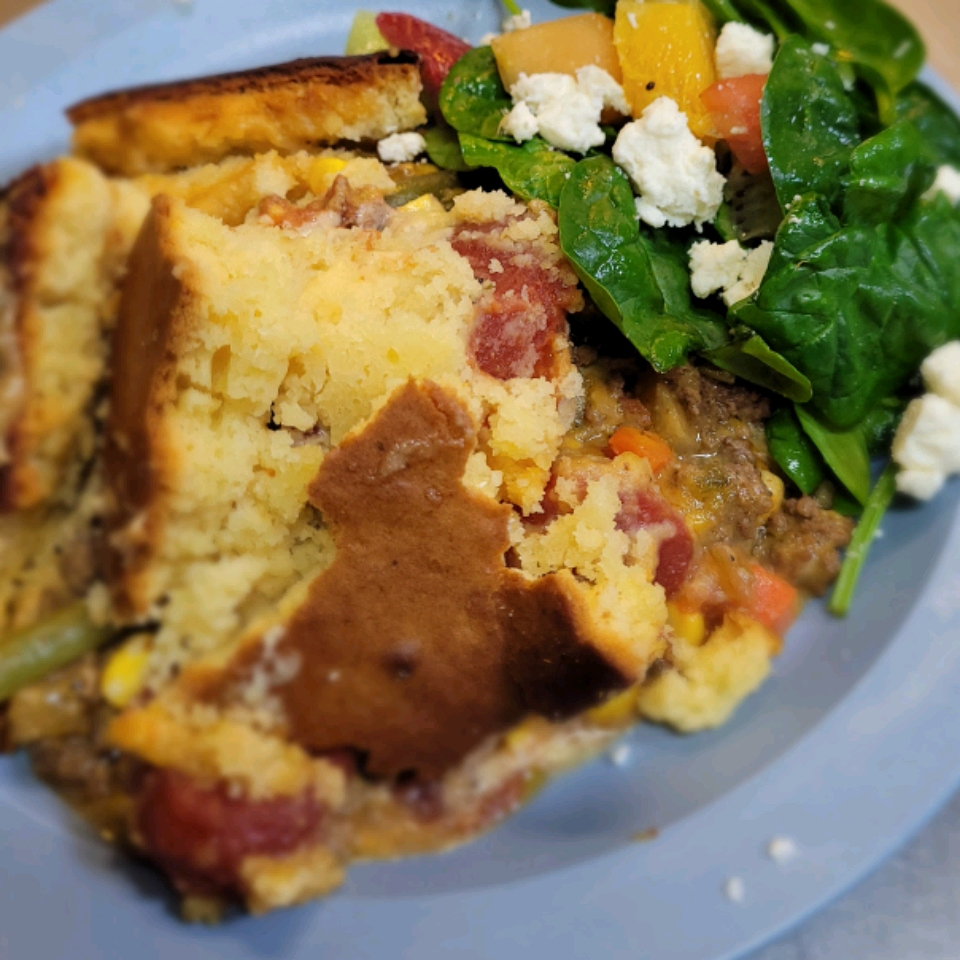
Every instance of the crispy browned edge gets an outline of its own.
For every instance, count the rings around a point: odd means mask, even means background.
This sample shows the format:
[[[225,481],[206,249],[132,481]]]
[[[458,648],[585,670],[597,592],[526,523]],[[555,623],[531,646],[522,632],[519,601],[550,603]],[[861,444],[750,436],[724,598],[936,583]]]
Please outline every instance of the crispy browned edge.
[[[35,271],[35,262],[40,252],[37,248],[35,227],[44,203],[51,194],[57,183],[57,167],[52,165],[32,167],[6,187],[0,195],[0,201],[6,208],[6,235],[0,248],[0,261],[14,302],[12,321],[13,327],[6,338],[7,353],[2,358],[2,379],[25,376],[25,364],[30,348],[26,326],[26,307]],[[8,512],[35,505],[38,492],[31,483],[25,460],[29,438],[23,428],[22,415],[27,399],[25,383],[19,401],[0,413],[10,460],[0,468],[0,512]]]
[[[303,58],[281,64],[241,71],[107,92],[80,102],[67,109],[67,118],[75,125],[113,113],[117,113],[134,104],[149,102],[185,102],[197,95],[240,94],[261,92],[292,83],[319,81],[332,86],[343,86],[368,83],[381,78],[381,68],[385,66],[408,66],[418,63],[418,58],[410,54],[391,55],[383,53],[357,57],[335,57]]]
[[[162,494],[163,474],[170,465],[161,444],[154,442],[164,406],[175,395],[173,349],[183,298],[189,295],[186,286],[175,276],[163,226],[170,214],[170,199],[162,195],[155,199],[130,256],[112,348],[114,370],[123,373],[112,378],[103,467],[113,496],[108,523],[108,547],[104,562],[107,583],[111,586],[116,607],[125,616],[137,616],[145,612],[138,587],[139,575],[158,541],[156,510]],[[135,535],[130,530],[131,522],[141,517],[143,521]]]

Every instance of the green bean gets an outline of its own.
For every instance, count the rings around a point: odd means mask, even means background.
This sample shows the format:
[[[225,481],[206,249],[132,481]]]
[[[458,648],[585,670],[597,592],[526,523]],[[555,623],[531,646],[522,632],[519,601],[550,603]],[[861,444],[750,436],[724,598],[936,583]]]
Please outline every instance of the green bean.
[[[880,523],[896,493],[896,465],[890,464],[879,478],[867,501],[861,518],[848,547],[841,571],[828,607],[832,614],[843,617],[848,613],[861,572]]]
[[[90,619],[85,601],[78,601],[28,628],[0,640],[0,704],[21,689],[38,681],[48,674],[69,664],[84,654],[98,647],[108,639],[114,631],[111,627],[94,625]]]

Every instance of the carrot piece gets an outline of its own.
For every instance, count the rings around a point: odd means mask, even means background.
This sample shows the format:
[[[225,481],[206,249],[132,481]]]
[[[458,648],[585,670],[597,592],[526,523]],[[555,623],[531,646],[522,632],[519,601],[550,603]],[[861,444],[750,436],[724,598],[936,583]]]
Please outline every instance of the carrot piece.
[[[608,446],[615,456],[629,452],[648,460],[654,473],[659,473],[666,465],[672,461],[674,454],[670,447],[657,435],[642,431],[633,427],[625,426],[617,429],[611,437]]]
[[[750,567],[753,578],[753,585],[751,602],[748,614],[765,626],[782,634],[789,627],[799,610],[799,594],[797,589],[780,577],[756,563]]]

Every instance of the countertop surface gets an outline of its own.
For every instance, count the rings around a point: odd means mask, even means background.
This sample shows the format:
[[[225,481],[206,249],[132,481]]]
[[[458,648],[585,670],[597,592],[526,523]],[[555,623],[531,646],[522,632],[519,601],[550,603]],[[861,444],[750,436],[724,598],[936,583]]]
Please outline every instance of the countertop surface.
[[[749,960],[942,960],[960,958],[960,796],[956,797],[911,843],[852,891],[786,937],[751,956]],[[960,0],[894,0],[895,4],[909,14],[920,26],[928,45],[930,61],[942,75],[960,89],[960,59],[957,42],[960,37]],[[33,7],[36,0],[0,0],[0,25]]]

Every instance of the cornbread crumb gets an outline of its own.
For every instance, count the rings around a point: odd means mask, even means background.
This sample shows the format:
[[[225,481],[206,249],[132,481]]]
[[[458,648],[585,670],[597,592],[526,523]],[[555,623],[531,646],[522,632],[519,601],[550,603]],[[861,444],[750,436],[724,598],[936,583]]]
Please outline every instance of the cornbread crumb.
[[[246,903],[253,914],[260,914],[278,908],[295,906],[329,893],[343,882],[344,868],[328,847],[318,846],[295,852],[283,857],[250,856],[244,859],[241,869],[241,876],[246,888]]]
[[[640,676],[661,650],[661,634],[667,619],[666,605],[662,588],[652,582],[654,567],[628,563],[632,549],[632,537],[617,527],[617,518],[621,509],[620,484],[635,483],[638,472],[645,480],[647,476],[638,458],[626,455],[613,462],[611,473],[589,483],[585,496],[569,514],[554,519],[541,533],[531,531],[515,549],[523,572],[532,577],[561,572],[577,576],[570,586],[582,596],[595,629],[603,636],[597,644],[629,674]]]
[[[789,863],[798,857],[800,853],[797,843],[791,837],[774,837],[769,843],[767,847],[768,856],[779,866],[783,866]]]
[[[701,646],[694,646],[675,636],[671,642],[671,655],[675,669],[663,672],[639,688],[638,701],[641,714],[649,720],[669,725],[686,734],[723,725],[744,699],[758,688],[769,675],[771,660],[780,650],[780,639],[758,623],[737,615],[729,615],[720,628]]]
[[[724,888],[724,892],[727,899],[736,904],[742,904],[745,900],[745,886],[744,882],[740,877],[732,876],[725,881]]]

